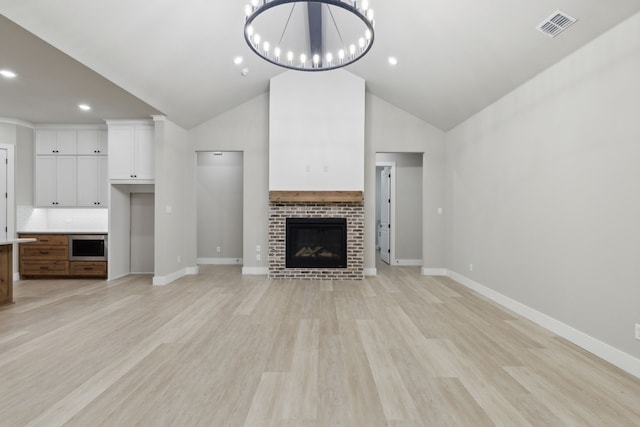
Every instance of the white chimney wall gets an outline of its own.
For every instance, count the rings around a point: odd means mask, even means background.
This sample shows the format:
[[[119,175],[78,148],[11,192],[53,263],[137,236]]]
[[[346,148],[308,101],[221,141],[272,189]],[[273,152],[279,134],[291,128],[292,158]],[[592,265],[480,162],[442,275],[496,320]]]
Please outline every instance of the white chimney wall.
[[[343,70],[332,71],[312,72],[288,71],[271,79],[270,92],[269,191],[364,191],[365,80]]]

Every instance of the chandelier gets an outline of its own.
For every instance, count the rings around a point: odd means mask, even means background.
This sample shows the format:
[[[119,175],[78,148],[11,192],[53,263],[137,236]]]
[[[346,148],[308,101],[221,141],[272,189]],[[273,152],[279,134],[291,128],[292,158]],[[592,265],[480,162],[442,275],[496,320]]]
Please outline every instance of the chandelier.
[[[374,11],[370,8],[367,0],[251,0],[251,4],[245,6],[244,38],[249,47],[259,56],[270,63],[289,69],[304,71],[325,71],[343,67],[359,60],[371,49],[374,39]]]

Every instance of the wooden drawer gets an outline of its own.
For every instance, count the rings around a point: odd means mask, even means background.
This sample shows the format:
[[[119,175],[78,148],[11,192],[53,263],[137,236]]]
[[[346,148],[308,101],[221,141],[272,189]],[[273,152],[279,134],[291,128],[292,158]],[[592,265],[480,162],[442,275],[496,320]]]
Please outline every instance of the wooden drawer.
[[[69,261],[43,261],[23,260],[21,264],[20,273],[26,276],[65,276],[69,274]]]
[[[30,238],[34,238],[38,240],[35,242],[21,244],[27,246],[32,245],[59,245],[68,246],[68,235],[64,234],[20,234],[19,237]]]
[[[25,260],[68,260],[68,246],[33,245],[24,244],[20,246],[20,255],[21,259]]]
[[[71,261],[69,264],[69,271],[72,276],[81,276],[102,277],[106,277],[107,273],[107,262],[96,261],[92,262],[86,261]]]

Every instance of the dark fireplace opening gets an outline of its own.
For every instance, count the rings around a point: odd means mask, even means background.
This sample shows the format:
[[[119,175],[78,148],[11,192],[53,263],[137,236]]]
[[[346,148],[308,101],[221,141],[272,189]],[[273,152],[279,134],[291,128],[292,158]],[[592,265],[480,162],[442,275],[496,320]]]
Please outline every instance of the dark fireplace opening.
[[[286,257],[285,264],[286,268],[347,268],[347,226],[345,218],[286,218]]]

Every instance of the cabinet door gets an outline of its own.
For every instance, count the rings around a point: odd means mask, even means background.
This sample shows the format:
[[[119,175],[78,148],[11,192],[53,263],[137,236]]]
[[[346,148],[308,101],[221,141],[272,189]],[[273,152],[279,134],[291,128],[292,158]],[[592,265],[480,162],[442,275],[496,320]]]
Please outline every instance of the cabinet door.
[[[110,127],[108,133],[109,155],[109,171],[108,175],[109,179],[124,179],[128,180],[132,179],[134,174],[133,161],[134,146],[135,142],[134,133],[134,129],[131,125],[127,127]]]
[[[48,155],[56,153],[56,140],[57,132],[54,130],[37,130],[35,133],[35,147],[36,155]]]
[[[99,184],[98,180],[99,176],[99,157],[95,155],[90,156],[77,156],[77,206],[96,207],[99,200]]]
[[[98,206],[106,208],[108,205],[109,196],[108,173],[108,156],[98,156]]]
[[[56,154],[63,155],[73,155],[77,154],[77,146],[76,141],[77,135],[77,131],[73,130],[58,130],[56,137],[57,150]]]
[[[108,155],[108,134],[106,130],[102,130],[98,131],[98,143],[97,150],[99,155]]]
[[[54,206],[56,196],[55,192],[56,188],[56,156],[36,156],[35,167],[35,205],[41,207],[47,207]]]
[[[77,130],[77,155],[96,155],[98,150],[99,142],[99,137],[98,130]]]
[[[75,206],[77,202],[76,191],[77,182],[76,167],[76,156],[56,156],[56,176],[55,180],[56,184],[56,206]]]
[[[135,157],[135,178],[149,180],[154,179],[154,164],[155,160],[154,155],[154,131],[152,127],[144,126],[136,127],[136,141],[134,159]]]

